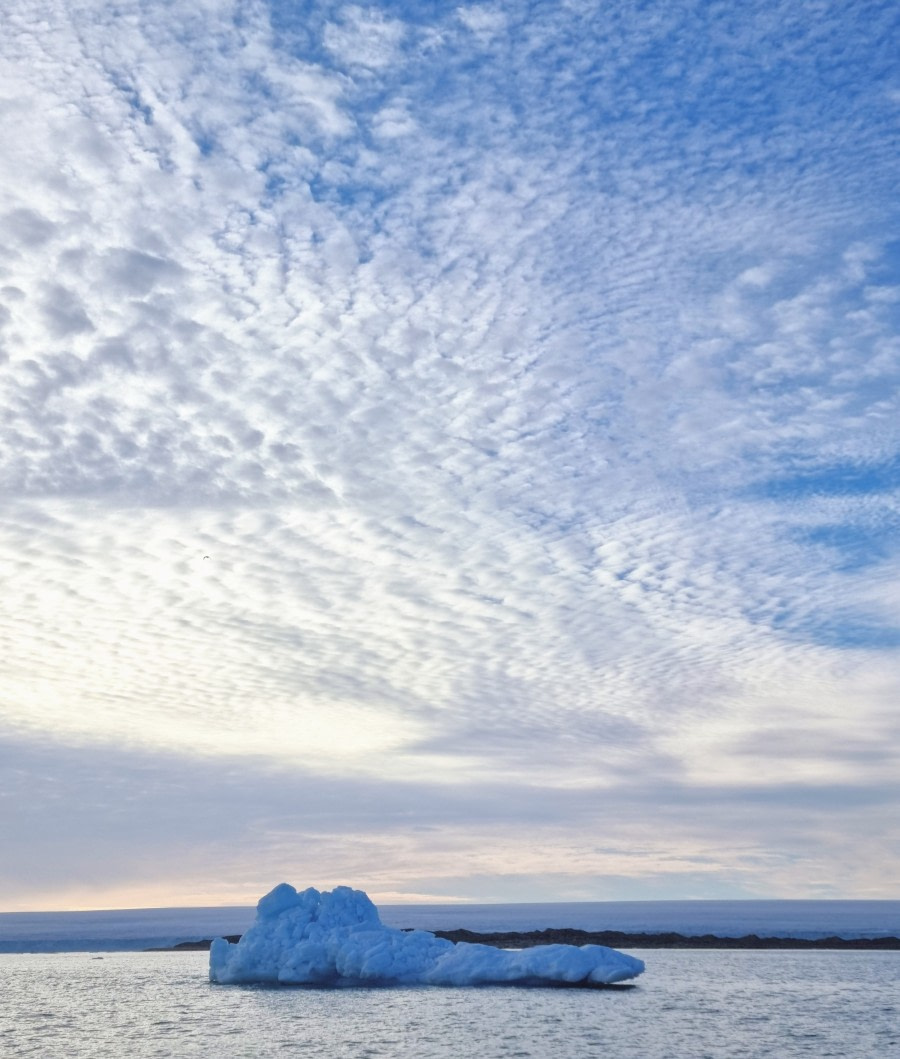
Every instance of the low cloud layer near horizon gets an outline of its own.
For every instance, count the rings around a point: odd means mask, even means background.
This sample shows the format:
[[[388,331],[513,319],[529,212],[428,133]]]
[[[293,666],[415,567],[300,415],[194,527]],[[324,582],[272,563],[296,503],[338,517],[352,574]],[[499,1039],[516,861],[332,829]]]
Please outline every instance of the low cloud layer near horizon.
[[[183,11],[159,0],[118,4],[15,0],[0,45],[0,491],[1,904],[5,909],[250,902],[279,880],[323,887],[345,882],[381,894],[501,900],[691,897],[888,897],[897,895],[900,655],[900,302],[897,9],[889,3],[608,4],[203,3]]]

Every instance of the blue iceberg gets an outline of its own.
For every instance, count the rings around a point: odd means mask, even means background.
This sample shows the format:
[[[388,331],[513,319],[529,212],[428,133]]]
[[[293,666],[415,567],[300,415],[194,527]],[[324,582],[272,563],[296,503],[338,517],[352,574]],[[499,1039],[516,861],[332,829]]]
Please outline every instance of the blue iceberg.
[[[606,985],[634,978],[645,970],[643,961],[604,946],[551,944],[520,950],[503,950],[488,945],[450,942],[424,930],[403,931],[382,925],[375,906],[364,892],[344,886],[323,893],[311,887],[301,892],[283,882],[258,902],[256,920],[236,945],[218,937],[210,947],[210,981],[225,984],[256,983],[322,986],[367,985],[415,985],[468,986],[494,984],[539,985]]]

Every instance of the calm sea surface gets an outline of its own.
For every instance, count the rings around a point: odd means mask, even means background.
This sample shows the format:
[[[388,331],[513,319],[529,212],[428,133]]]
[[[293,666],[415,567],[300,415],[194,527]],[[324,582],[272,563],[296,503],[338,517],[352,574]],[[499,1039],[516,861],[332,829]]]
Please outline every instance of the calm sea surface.
[[[598,1059],[716,1059],[732,1057],[875,1059],[900,1055],[900,952],[671,951],[634,949],[648,967],[635,986],[597,990],[498,988],[436,988],[313,990],[209,985],[206,953],[48,953],[0,955],[0,1056],[78,1059],[214,1056],[243,1057],[314,1056],[318,1059],[373,1059],[377,1057],[427,1059]]]

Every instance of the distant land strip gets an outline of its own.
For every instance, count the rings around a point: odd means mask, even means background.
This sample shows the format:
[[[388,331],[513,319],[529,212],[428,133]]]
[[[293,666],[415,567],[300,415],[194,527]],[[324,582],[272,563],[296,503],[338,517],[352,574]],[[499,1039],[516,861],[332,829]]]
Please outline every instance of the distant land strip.
[[[617,931],[592,932],[571,928],[551,929],[517,932],[500,932],[481,934],[462,929],[447,931],[433,931],[437,936],[455,942],[479,943],[504,948],[525,948],[550,944],[586,945],[591,944],[619,948],[623,946],[645,948],[718,949],[819,949],[900,950],[900,937],[847,939],[834,936],[821,939],[763,937],[753,934],[736,937],[722,937],[710,934],[698,935],[685,935],[675,932],[651,933],[629,933]]]
[[[753,934],[736,937],[722,937],[710,934],[698,935],[685,935],[675,932],[651,933],[628,933],[617,931],[592,932],[571,928],[551,928],[535,931],[478,933],[463,929],[431,931],[438,937],[454,942],[482,944],[500,948],[521,949],[550,944],[586,945],[593,944],[616,948],[719,949],[771,950],[780,949],[801,950],[900,950],[900,938],[894,936],[871,938],[842,938],[835,936],[818,939],[783,937],[763,937]],[[154,948],[145,951],[201,951],[210,949],[211,939],[182,942],[170,947]],[[242,935],[228,935],[226,940],[236,944]]]

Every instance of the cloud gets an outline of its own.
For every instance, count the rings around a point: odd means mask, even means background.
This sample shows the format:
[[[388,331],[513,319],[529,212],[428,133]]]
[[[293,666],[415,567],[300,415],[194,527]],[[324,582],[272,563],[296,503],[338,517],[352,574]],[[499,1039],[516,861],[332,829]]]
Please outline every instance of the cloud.
[[[409,11],[315,4],[301,24],[286,7],[200,6],[177,31],[162,5],[46,7],[21,1],[4,52],[0,221],[9,249],[0,266],[0,548],[6,605],[0,619],[4,719],[30,741],[47,732],[85,751],[248,760],[247,804],[264,761],[356,798],[401,783],[442,835],[441,805],[493,775],[498,807],[520,792],[516,833],[484,870],[512,878],[527,857],[519,832],[544,803],[561,829],[576,797],[627,801],[626,824],[665,869],[661,797],[640,801],[634,783],[679,792],[664,828],[681,869],[696,855],[736,887],[763,894],[765,880],[714,854],[723,831],[703,835],[696,809],[732,791],[749,814],[765,791],[789,807],[794,790],[821,791],[821,814],[801,818],[836,872],[851,840],[829,830],[831,789],[861,790],[877,802],[889,788],[897,747],[889,690],[897,680],[897,260],[889,232],[897,173],[890,142],[888,5],[863,20],[826,13],[811,27],[793,12],[756,5],[708,20],[687,8],[568,5],[523,14],[509,4]],[[446,865],[410,886],[452,878],[462,851],[479,874],[483,836],[464,837],[479,810],[467,801],[445,833]],[[633,869],[622,824],[616,864],[581,859],[574,829],[564,855],[610,877]],[[354,840],[381,849],[397,836],[358,825]],[[809,859],[771,884],[798,893]],[[356,863],[330,844],[322,865]],[[591,830],[612,824],[575,813]]]
[[[305,769],[275,767],[269,758],[244,754],[209,757],[141,751],[112,744],[69,746],[46,739],[24,739],[6,732],[0,746],[0,799],[19,808],[4,818],[3,841],[23,855],[0,868],[0,885],[5,907],[102,906],[113,899],[144,907],[177,892],[185,904],[253,904],[268,880],[296,873],[324,886],[355,878],[374,892],[442,893],[461,898],[627,899],[642,896],[715,894],[726,898],[775,891],[789,897],[809,893],[809,875],[827,862],[822,850],[830,845],[858,892],[872,896],[887,894],[861,867],[892,832],[895,784],[878,793],[852,784],[773,785],[765,789],[716,787],[701,792],[660,780],[626,783],[614,792],[589,788],[546,790],[488,776],[469,784],[322,777]],[[829,898],[842,890],[827,874],[815,883],[815,895]],[[823,826],[822,807],[829,809],[829,824]]]
[[[363,67],[372,70],[381,70],[398,61],[400,47],[406,32],[405,24],[399,19],[387,19],[371,10],[367,10],[355,5],[348,5],[340,11],[338,21],[325,23],[323,38],[325,46],[338,61],[350,67]]]

